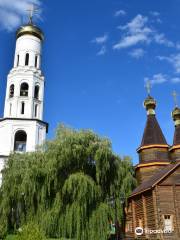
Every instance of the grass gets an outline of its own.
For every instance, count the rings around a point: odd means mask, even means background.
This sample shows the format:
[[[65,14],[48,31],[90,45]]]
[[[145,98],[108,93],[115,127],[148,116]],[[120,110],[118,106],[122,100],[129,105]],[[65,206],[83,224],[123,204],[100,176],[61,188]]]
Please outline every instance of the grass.
[[[8,235],[5,240],[15,240],[17,238],[13,235]]]
[[[5,240],[16,240],[16,236],[14,235],[8,235]],[[49,240],[69,240],[67,239],[62,238],[60,239],[54,239],[50,238],[52,239],[46,239]]]

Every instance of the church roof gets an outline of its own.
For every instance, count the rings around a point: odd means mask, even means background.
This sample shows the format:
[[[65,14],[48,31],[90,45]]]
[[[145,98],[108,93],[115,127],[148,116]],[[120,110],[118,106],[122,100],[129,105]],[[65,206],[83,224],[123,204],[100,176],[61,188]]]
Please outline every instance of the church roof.
[[[147,118],[147,120],[143,136],[142,141],[140,147],[140,148],[145,146],[152,145],[167,145],[167,143],[162,131],[157,120],[155,115],[148,115]]]
[[[168,175],[172,172],[178,167],[180,166],[180,163],[175,163],[177,164],[170,164],[166,166],[162,169],[157,172],[149,179],[143,182],[135,189],[134,190],[130,196],[130,197],[134,197],[132,196],[137,195],[143,192],[151,189],[161,181]]]

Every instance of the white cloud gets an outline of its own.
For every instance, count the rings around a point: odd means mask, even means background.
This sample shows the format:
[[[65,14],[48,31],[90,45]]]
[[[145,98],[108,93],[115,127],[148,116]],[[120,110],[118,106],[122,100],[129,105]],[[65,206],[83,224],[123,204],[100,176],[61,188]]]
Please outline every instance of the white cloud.
[[[126,48],[137,45],[138,44],[148,44],[152,42],[169,47],[176,47],[174,43],[173,42],[168,40],[163,33],[159,33],[158,31],[151,27],[150,26],[150,22],[148,18],[148,17],[138,14],[137,16],[125,25],[123,26],[119,26],[118,29],[120,29],[123,33],[121,38],[119,42],[113,45],[113,49],[119,49]]]
[[[180,49],[180,43],[176,43],[176,47],[179,51]]]
[[[175,67],[176,72],[179,73],[180,73],[180,54],[178,54],[171,56],[171,58],[169,60],[171,64],[172,62],[174,69]]]
[[[128,54],[132,57],[138,59],[143,57],[145,53],[145,52],[142,48],[138,48],[133,50]]]
[[[147,77],[144,78],[144,80],[145,82],[150,81],[152,85],[157,84],[164,84],[162,83],[168,82],[174,84],[180,83],[180,77],[171,77],[161,73],[157,74],[154,74],[151,78]]]
[[[136,44],[141,43],[149,43],[150,41],[150,34],[152,33],[152,29],[151,29],[146,25],[148,21],[148,18],[143,16],[139,14],[130,22],[123,26],[119,26],[118,28],[123,31],[125,31],[125,34],[118,43],[113,46],[113,49],[118,49],[125,48],[136,45]]]
[[[165,36],[162,32],[161,34],[156,33],[154,36],[154,39],[156,43],[164,45],[168,47],[174,47],[175,46],[173,42],[168,40],[168,38],[167,40]]]
[[[144,80],[145,82],[150,81],[152,85],[155,84],[161,84],[167,82],[168,80],[167,76],[161,73],[157,73],[159,74],[155,74],[151,77],[153,78],[145,77]]]
[[[127,30],[129,34],[142,33],[147,33],[151,32],[151,29],[146,26],[146,25],[148,21],[148,17],[143,16],[139,14],[132,20],[132,21],[123,26],[119,26],[119,29],[123,30]]]
[[[153,16],[158,17],[160,16],[160,13],[156,11],[152,11],[149,13]]]
[[[155,20],[155,22],[159,23],[162,23],[162,20],[160,18],[160,13],[156,11],[152,11],[151,10],[150,15],[155,18]],[[152,19],[151,20],[153,23],[154,21],[153,19]]]
[[[161,24],[162,22],[162,21],[159,17],[158,19],[157,17],[156,22]]]
[[[107,42],[108,38],[108,34],[103,34],[105,35],[97,37],[91,41],[94,43],[99,44],[105,44],[103,43]]]
[[[106,46],[102,46],[100,50],[97,54],[98,56],[102,56],[106,54],[105,53],[107,52],[107,50]]]
[[[41,1],[39,0],[0,0],[0,27],[9,31],[11,31],[18,27],[22,22],[22,19],[28,14],[27,11],[30,8],[31,4],[36,4],[39,8],[41,4]],[[40,15],[41,11],[41,9],[39,12]]]
[[[175,77],[171,79],[171,82],[174,83],[180,83],[180,78],[179,77]]]
[[[136,34],[138,35],[127,36],[122,40],[118,43],[113,46],[113,49],[120,49],[130,47],[142,42],[147,42],[149,41],[146,35],[142,34]]]
[[[174,68],[176,72],[176,73],[180,73],[180,53],[174,55],[172,55],[168,57],[164,56],[158,56],[157,58],[162,61],[164,60],[170,63]]]
[[[114,15],[115,17],[124,16],[127,14],[125,10],[119,10],[117,11],[116,11]]]

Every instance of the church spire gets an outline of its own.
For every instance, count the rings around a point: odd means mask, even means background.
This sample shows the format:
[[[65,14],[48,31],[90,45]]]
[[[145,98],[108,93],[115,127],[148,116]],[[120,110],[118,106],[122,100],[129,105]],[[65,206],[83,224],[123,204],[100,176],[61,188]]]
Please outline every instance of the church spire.
[[[153,174],[164,166],[168,164],[169,164],[168,151],[169,146],[168,145],[162,131],[156,118],[155,112],[156,106],[156,101],[150,94],[151,86],[149,81],[146,85],[146,90],[147,88],[148,95],[144,102],[144,106],[147,112],[147,117],[146,124],[143,135],[140,147],[137,150],[137,151],[139,155],[139,163],[136,167],[136,176],[139,184],[144,181],[150,178]]]
[[[167,143],[162,131],[157,120],[155,115],[156,101],[153,97],[150,96],[150,90],[151,86],[149,81],[146,85],[148,95],[144,102],[144,106],[147,112],[147,119],[145,128],[141,144],[139,149],[138,150],[145,147],[147,148],[151,146],[158,145],[158,146],[163,145],[167,146]]]

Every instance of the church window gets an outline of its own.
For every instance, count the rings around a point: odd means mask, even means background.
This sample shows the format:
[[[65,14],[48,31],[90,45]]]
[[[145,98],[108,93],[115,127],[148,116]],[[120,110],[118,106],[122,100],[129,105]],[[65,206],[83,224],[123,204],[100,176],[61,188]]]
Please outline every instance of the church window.
[[[173,231],[173,216],[171,215],[165,215],[163,216],[164,220],[164,230],[167,231]]]
[[[35,117],[37,117],[38,113],[38,105],[36,103],[35,108]]]
[[[126,232],[132,232],[132,224],[129,220],[126,224],[125,228],[126,230]]]
[[[25,103],[23,101],[21,104],[21,114],[24,114],[25,108]]]
[[[36,85],[34,91],[34,97],[35,99],[39,99],[39,87],[40,86]]]
[[[28,66],[29,64],[29,53],[26,53],[25,60],[25,66]]]
[[[19,66],[19,53],[17,56],[17,66]]]
[[[21,131],[17,131],[15,135],[14,144],[14,151],[19,152],[26,152],[26,145],[27,139],[27,135],[25,131],[19,130]]]
[[[38,56],[36,54],[35,59],[35,66],[37,69],[38,65]]]
[[[28,96],[28,92],[29,86],[27,83],[22,83],[20,89],[20,96]]]
[[[9,96],[10,98],[14,97],[14,84],[11,84],[10,87]]]

